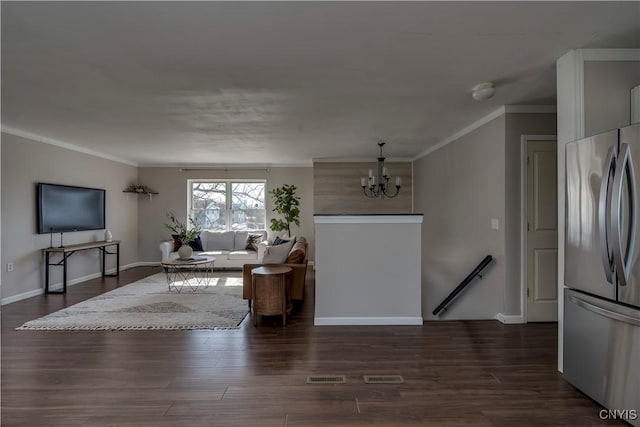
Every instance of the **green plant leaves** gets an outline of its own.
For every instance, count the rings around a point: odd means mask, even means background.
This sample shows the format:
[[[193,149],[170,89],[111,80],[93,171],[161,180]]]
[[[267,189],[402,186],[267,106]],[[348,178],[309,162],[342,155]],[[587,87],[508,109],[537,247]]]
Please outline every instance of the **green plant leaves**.
[[[169,223],[165,223],[165,225],[173,234],[177,235],[182,244],[185,245],[192,241],[199,235],[202,230],[201,224],[191,216],[188,216],[188,221],[189,227],[183,222],[178,219],[173,212],[167,212],[166,216],[169,220]]]
[[[286,230],[290,236],[291,235],[290,224],[300,225],[299,217],[300,213],[299,207],[300,201],[299,203],[300,198],[295,195],[297,188],[295,185],[284,184],[282,187],[278,187],[269,191],[273,199],[275,208],[273,210],[284,217],[284,219],[271,219],[270,228],[274,231],[281,231]]]

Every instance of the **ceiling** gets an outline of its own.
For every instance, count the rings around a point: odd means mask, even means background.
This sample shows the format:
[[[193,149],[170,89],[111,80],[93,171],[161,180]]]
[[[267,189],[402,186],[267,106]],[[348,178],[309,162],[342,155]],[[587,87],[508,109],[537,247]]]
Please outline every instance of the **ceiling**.
[[[36,135],[139,165],[269,164],[280,165],[310,164],[312,159],[377,157],[379,140],[386,140],[385,154],[391,158],[412,158],[503,105],[555,105],[555,60],[573,48],[640,47],[640,2],[150,2],[0,2],[2,18],[2,127],[9,132]],[[496,95],[488,101],[476,102],[469,96],[472,85],[487,81],[496,83]]]

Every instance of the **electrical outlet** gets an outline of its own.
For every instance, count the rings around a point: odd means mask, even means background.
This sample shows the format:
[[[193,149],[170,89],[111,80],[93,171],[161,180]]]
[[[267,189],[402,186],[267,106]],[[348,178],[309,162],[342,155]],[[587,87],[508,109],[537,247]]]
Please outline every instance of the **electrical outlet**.
[[[499,220],[497,218],[493,218],[492,220],[491,218],[491,229],[496,230],[500,229],[499,228]]]
[[[14,267],[14,264],[10,262],[8,263],[7,264],[7,268],[6,266],[7,272],[12,272]]]

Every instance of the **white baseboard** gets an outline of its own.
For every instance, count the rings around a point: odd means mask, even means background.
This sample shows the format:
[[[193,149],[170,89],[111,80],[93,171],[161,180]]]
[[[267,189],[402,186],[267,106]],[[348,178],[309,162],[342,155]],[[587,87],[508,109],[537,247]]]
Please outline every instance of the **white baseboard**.
[[[159,266],[161,265],[160,261],[152,262],[154,261],[145,261],[143,262],[136,262],[128,265],[128,268],[138,267],[145,266]]]
[[[314,326],[328,326],[351,325],[423,325],[423,321],[422,317],[314,317]]]
[[[5,305],[25,299],[44,294],[44,288],[37,289],[9,297],[0,300],[0,305]],[[91,274],[73,279],[67,281],[67,287],[103,276],[101,272]],[[129,264],[120,267],[120,272],[135,267],[153,265],[159,265],[158,262],[137,262]],[[62,289],[62,282],[58,282],[50,285],[50,290],[58,290]],[[115,267],[110,269],[107,269],[106,274],[114,274],[116,271]]]
[[[0,305],[4,305],[19,301],[20,300],[37,296],[44,293],[44,289],[36,289],[31,291],[5,298],[4,297],[1,301],[0,299]]]
[[[504,324],[521,324],[525,323],[522,315],[505,315],[501,313],[498,313],[494,318]]]

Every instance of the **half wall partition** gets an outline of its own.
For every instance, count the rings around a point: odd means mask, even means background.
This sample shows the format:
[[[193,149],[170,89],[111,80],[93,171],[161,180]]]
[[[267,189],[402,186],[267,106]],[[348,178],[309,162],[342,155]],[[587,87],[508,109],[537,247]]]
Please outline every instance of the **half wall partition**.
[[[314,215],[316,231],[316,270],[315,325],[422,325],[421,294],[421,234],[422,214],[375,214],[371,215]]]

